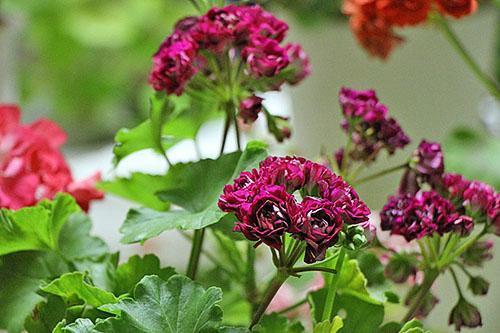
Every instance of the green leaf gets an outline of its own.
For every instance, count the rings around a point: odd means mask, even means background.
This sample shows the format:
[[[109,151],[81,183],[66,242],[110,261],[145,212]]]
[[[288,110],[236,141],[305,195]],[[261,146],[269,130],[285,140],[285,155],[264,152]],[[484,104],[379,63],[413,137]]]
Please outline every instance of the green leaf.
[[[211,207],[206,210],[199,213],[193,213],[185,211],[180,211],[160,212],[146,208],[132,209],[128,212],[126,219],[120,230],[123,235],[121,243],[131,243],[142,242],[146,240],[157,236],[163,232],[169,230],[177,229],[184,230],[194,230],[203,228],[219,221],[225,214],[216,207]]]
[[[94,329],[95,326],[93,322],[89,319],[83,318],[85,319],[77,319],[75,322],[63,327],[62,327],[65,323],[66,322],[62,322],[53,332],[54,333],[97,333],[99,332]]]
[[[361,333],[371,333],[376,332],[383,320],[384,314],[384,308],[383,303],[378,301],[370,296],[366,287],[366,278],[363,276],[356,260],[346,258],[340,274],[337,292],[333,309],[337,314],[342,310],[347,314],[343,319],[343,327],[338,331],[341,333],[348,333],[352,332]],[[308,295],[308,300],[311,307],[311,314],[314,323],[320,323],[326,299],[327,291],[325,287]]]
[[[430,331],[424,330],[423,326],[421,322],[415,319],[413,319],[405,324],[401,329],[399,332],[400,333],[431,333]]]
[[[49,283],[50,284],[40,287],[41,290],[47,293],[59,296],[68,301],[73,301],[77,299],[84,302],[84,303],[97,308],[98,307],[105,304],[117,302],[117,298],[111,293],[96,287],[85,281],[85,274],[79,272],[65,274]]]
[[[82,212],[71,215],[67,220],[67,222],[63,227],[58,240],[60,252],[64,255],[65,258],[71,261],[83,258],[102,256],[110,250],[102,239],[89,235],[92,227],[92,225],[89,217]]]
[[[115,286],[115,274],[119,259],[119,253],[114,253],[112,254],[108,253],[99,257],[88,257],[74,260],[73,263],[77,271],[83,272],[92,277],[94,285],[102,289],[110,291],[114,290]]]
[[[109,193],[132,201],[140,204],[146,207],[160,211],[165,211],[169,209],[170,203],[161,201],[156,195],[156,193],[167,186],[164,176],[139,173],[134,173],[128,178],[117,178],[113,180],[99,183],[99,188]]]
[[[49,295],[46,300],[38,304],[33,311],[31,316],[28,316],[24,324],[25,330],[30,333],[41,333],[52,332],[60,320],[65,317],[66,311],[66,304],[60,297]]]
[[[328,321],[324,321],[315,325],[314,326],[313,333],[337,333],[343,326],[343,320],[339,316],[335,316],[332,322]]]
[[[146,149],[152,148],[155,146],[155,142],[152,135],[151,136],[152,130],[151,121],[148,119],[136,127],[131,129],[123,128],[118,131],[115,136],[115,145],[113,149],[113,153],[115,157],[115,164],[117,164],[125,157],[135,152]]]
[[[373,253],[365,251],[361,251],[356,257],[360,269],[363,274],[367,280],[367,285],[370,286],[379,285],[383,284],[386,280],[384,273],[384,267],[376,255]]]
[[[387,302],[397,304],[401,301],[400,300],[399,296],[395,293],[391,291],[388,290],[384,292],[384,295],[387,301]]]
[[[398,333],[402,327],[402,324],[401,324],[397,322],[389,322],[380,327],[377,333]]]
[[[126,220],[120,230],[123,235],[122,242],[127,243],[141,242],[158,235],[164,231],[174,229],[193,230],[200,229],[219,222],[226,215],[217,206],[217,202],[225,184],[229,183],[243,171],[256,167],[261,160],[267,156],[266,144],[258,142],[250,142],[243,153],[237,152],[225,155],[215,160],[207,159],[190,163],[182,163],[172,166],[165,178],[164,189],[158,194],[163,200],[167,200],[185,209],[184,211],[159,212],[146,208],[134,209],[130,210]]]
[[[147,275],[156,275],[166,281],[170,277],[175,274],[174,268],[170,267],[161,268],[159,258],[152,254],[148,254],[143,257],[136,255],[130,257],[128,261],[117,268],[115,274],[115,286],[114,290],[115,295],[121,295],[127,293],[131,293],[136,284],[141,281],[141,279]]]
[[[0,302],[1,306],[0,317],[0,328],[6,329],[10,332],[21,332],[25,319],[32,311],[43,299],[37,292],[41,283],[46,279],[58,276],[69,270],[68,267],[61,258],[50,252],[20,252],[7,255],[1,258],[0,271]]]
[[[301,323],[297,321],[293,322],[289,322],[288,318],[279,315],[275,313],[264,316],[258,325],[256,325],[252,332],[263,333],[274,333],[278,332],[283,333],[298,333],[305,332],[305,330]]]
[[[344,319],[343,317],[344,327],[338,332],[343,333],[357,332],[355,333],[372,333],[377,331],[378,327],[382,324],[384,317],[384,306],[383,304],[364,294],[349,290],[345,290],[342,294],[337,295],[334,307],[335,314],[344,309],[346,315]]]
[[[222,311],[218,305],[222,298],[222,291],[218,288],[212,287],[206,290],[200,285],[181,275],[173,275],[167,282],[156,276],[148,276],[142,279],[134,291],[134,299],[123,299],[118,303],[104,306],[100,308],[118,317],[96,324],[95,330],[99,332],[137,332],[152,333],[205,332],[218,327],[222,319]]]
[[[12,211],[4,209],[0,209],[0,255],[21,251],[34,250],[57,250],[59,234],[63,226],[67,221],[69,216],[74,213],[80,211],[79,207],[71,196],[59,193],[53,201],[43,201],[34,207],[23,208],[16,211]]]

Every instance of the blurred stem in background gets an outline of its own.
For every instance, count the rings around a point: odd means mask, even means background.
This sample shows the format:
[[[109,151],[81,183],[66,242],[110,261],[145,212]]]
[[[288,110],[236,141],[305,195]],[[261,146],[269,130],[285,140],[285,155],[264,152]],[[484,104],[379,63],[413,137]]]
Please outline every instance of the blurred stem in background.
[[[479,80],[485,87],[493,97],[500,100],[500,89],[498,85],[494,80],[484,73],[476,62],[465,48],[463,44],[459,39],[453,30],[450,26],[446,18],[445,18],[440,14],[436,12],[431,17],[432,21],[438,26],[448,41],[455,50]]]

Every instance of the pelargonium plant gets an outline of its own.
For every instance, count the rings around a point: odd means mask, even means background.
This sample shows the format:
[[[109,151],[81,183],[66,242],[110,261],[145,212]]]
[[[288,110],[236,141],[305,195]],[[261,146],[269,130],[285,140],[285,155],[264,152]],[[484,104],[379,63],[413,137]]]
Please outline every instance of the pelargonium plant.
[[[269,129],[279,141],[292,134],[283,119],[274,117],[264,108],[262,92],[279,89],[283,83],[297,84],[310,73],[308,58],[298,44],[283,44],[288,25],[257,5],[192,0],[200,15],[182,19],[155,53],[149,82],[154,90],[149,118],[137,127],[116,133],[115,164],[142,150],[151,150],[164,157],[167,171],[157,174],[135,172],[126,178],[114,177],[101,182],[98,175],[76,183],[60,150],[67,136],[56,124],[46,119],[27,125],[21,123],[18,106],[0,105],[0,328],[12,332],[186,332],[426,333],[421,322],[439,301],[433,290],[441,275],[450,273],[457,287],[458,301],[450,311],[449,324],[457,330],[481,326],[483,321],[479,309],[471,303],[457,276],[461,271],[468,280],[467,288],[472,295],[485,296],[490,283],[469,270],[492,259],[492,243],[488,236],[500,235],[500,194],[489,185],[446,170],[441,144],[424,139],[402,164],[377,172],[369,172],[382,157],[395,155],[410,144],[410,138],[374,90],[340,89],[341,127],[347,138],[344,146],[313,161],[299,156],[269,156],[267,143],[250,140],[243,149],[244,138],[238,129],[256,121],[262,111],[266,116]],[[186,267],[165,267],[154,254],[135,255],[123,261],[100,238],[90,235],[91,223],[86,213],[92,200],[103,198],[102,191],[128,199],[139,206],[130,209],[120,230],[123,244],[143,243],[167,231],[176,230],[192,244]],[[195,140],[199,127],[221,114],[226,116],[219,157],[174,164],[169,157],[169,149],[185,138]],[[400,185],[384,206],[370,209],[355,188],[376,178],[392,176],[399,171]],[[226,152],[229,126],[235,126],[237,151]],[[285,302],[282,293],[293,285],[301,290]],[[401,299],[395,284],[407,284],[406,296]],[[178,244],[169,241],[168,252],[181,255]],[[407,313],[390,312],[396,307]]]

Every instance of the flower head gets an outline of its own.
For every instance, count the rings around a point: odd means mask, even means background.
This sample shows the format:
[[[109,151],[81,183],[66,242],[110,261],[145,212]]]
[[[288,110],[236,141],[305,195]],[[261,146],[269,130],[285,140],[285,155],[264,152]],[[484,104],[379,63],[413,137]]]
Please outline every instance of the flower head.
[[[471,14],[477,10],[478,4],[476,0],[436,0],[436,3],[440,12],[446,15],[449,15],[455,18],[460,18],[467,15]]]
[[[311,66],[309,58],[305,52],[299,44],[294,43],[286,45],[285,49],[286,49],[289,61],[289,66],[291,74],[287,75],[287,82],[292,85],[298,84],[300,82],[305,78],[310,75],[311,71]]]
[[[250,240],[278,249],[283,245],[284,233],[290,233],[296,240],[305,242],[306,246],[305,262],[310,263],[323,259],[327,249],[337,243],[340,233],[344,233],[343,238],[356,237],[355,233],[350,232],[351,228],[359,228],[361,232],[369,227],[368,222],[369,209],[359,198],[355,191],[344,181],[324,166],[299,157],[269,157],[260,163],[259,169],[254,169],[249,172],[244,172],[230,185],[226,185],[219,201],[219,206],[223,211],[235,213],[238,220],[233,231],[241,232]],[[299,201],[294,193],[299,191],[303,199]]]
[[[289,60],[287,50],[281,47],[276,40],[263,38],[259,36],[252,39],[250,45],[244,48],[242,52],[242,56],[248,64],[252,74],[257,77],[271,77],[275,76],[284,68],[289,65]]]
[[[448,232],[456,232],[463,236],[469,234],[473,227],[472,219],[466,216],[459,215],[450,201],[444,198],[434,191],[419,192],[415,195],[407,194],[391,197],[381,212],[381,229],[391,231],[391,234],[403,235],[407,241],[417,239],[437,233],[441,235]]]
[[[391,24],[397,26],[415,25],[425,21],[431,8],[431,0],[380,0],[376,2],[377,4],[377,10],[383,18],[387,20]]]
[[[75,182],[60,149],[66,140],[66,134],[59,126],[51,121],[44,119],[39,120],[32,124],[26,125],[20,123],[20,111],[17,106],[0,104],[0,207],[15,209],[33,205],[45,198],[51,199],[59,192],[67,192],[73,195],[83,209],[88,210],[90,200],[103,198],[103,193],[96,190],[94,185],[97,180],[97,176],[83,183]]]
[[[339,100],[344,117],[344,119],[341,125],[344,131],[350,136],[354,146],[349,153],[350,159],[354,160],[370,162],[374,160],[383,148],[390,154],[391,154],[407,145],[410,141],[408,137],[394,118],[388,117],[388,112],[387,107],[378,100],[375,91],[371,90],[357,90],[346,88],[342,88],[339,95]]]

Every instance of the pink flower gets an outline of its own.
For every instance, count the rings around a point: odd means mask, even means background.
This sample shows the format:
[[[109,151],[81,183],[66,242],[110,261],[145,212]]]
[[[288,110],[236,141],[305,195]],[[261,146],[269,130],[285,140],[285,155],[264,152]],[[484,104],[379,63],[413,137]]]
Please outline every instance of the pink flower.
[[[188,82],[196,73],[197,69],[194,65],[197,50],[195,44],[186,40],[181,40],[172,42],[168,38],[161,46],[153,58],[153,68],[150,74],[149,80],[154,89],[158,91],[164,90],[169,94],[175,93],[177,95],[181,95],[185,86]]]
[[[277,40],[259,37],[258,38],[254,37],[251,42],[251,44],[243,49],[242,56],[249,66],[251,73],[257,77],[272,77],[276,75],[284,68],[289,65],[289,61],[287,51],[278,44]]]
[[[310,75],[311,71],[311,66],[309,58],[305,52],[299,44],[289,44],[285,46],[288,56],[290,62],[289,67],[292,72],[287,78],[287,82],[293,85],[297,84],[305,78]]]
[[[0,155],[0,207],[5,207],[11,209],[17,209],[35,204],[39,201],[46,198],[52,199],[58,192],[69,192],[69,187],[73,180],[69,167],[59,149],[65,143],[66,135],[58,125],[49,120],[42,119],[30,125],[19,124],[20,112],[17,107],[0,105]],[[87,209],[89,200],[94,198],[90,198],[86,202],[82,201],[82,208]],[[95,190],[95,198],[102,198],[102,193]],[[90,183],[88,188],[90,192]]]
[[[239,107],[240,111],[239,116],[246,124],[250,124],[256,121],[260,112],[262,108],[262,103],[263,99],[257,96],[253,95],[241,101]]]
[[[84,180],[71,182],[67,187],[67,192],[72,195],[80,206],[84,211],[88,211],[89,209],[90,202],[94,200],[99,200],[104,198],[104,193],[96,189],[96,184],[101,180],[101,176],[99,172],[98,172]]]
[[[424,140],[422,140],[417,149],[413,154],[413,158],[414,168],[418,174],[423,175],[429,176],[438,175],[442,175],[444,171],[444,160],[443,155],[440,144],[436,142],[431,142]]]

